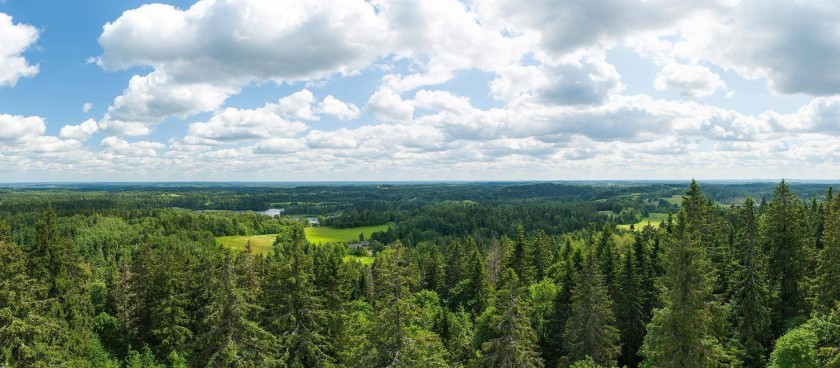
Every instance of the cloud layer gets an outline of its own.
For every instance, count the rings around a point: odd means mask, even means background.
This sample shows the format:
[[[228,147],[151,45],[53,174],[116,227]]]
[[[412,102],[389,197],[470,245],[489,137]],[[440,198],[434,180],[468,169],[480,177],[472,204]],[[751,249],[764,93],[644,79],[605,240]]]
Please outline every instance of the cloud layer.
[[[823,178],[839,171],[840,71],[834,65],[840,50],[840,5],[831,2],[687,1],[566,0],[562,1],[454,0],[426,1],[358,0],[338,1],[201,0],[185,10],[162,4],[142,5],[105,24],[98,40],[103,52],[95,60],[103,72],[126,71],[132,74],[121,93],[109,100],[104,114],[48,133],[45,117],[0,114],[0,168],[37,172],[53,171],[96,179],[94,173],[105,172],[108,178],[255,180],[528,179],[681,178],[694,176],[722,178],[775,177]],[[39,69],[21,55],[37,41],[40,31],[0,13],[0,87],[14,87],[21,77],[34,77]],[[808,96],[809,101],[797,108],[771,108],[756,114],[740,97],[755,82],[776,98]],[[273,98],[241,97],[258,88],[276,91]],[[633,54],[634,62],[619,59],[622,52]]]

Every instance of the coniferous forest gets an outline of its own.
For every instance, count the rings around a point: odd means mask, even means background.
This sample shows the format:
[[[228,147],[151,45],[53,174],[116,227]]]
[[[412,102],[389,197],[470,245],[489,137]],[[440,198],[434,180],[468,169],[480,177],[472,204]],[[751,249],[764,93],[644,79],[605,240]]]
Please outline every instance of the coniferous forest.
[[[0,367],[369,367],[840,367],[840,199],[826,183],[691,183],[646,182],[383,184],[285,186],[235,184],[11,186],[0,191]],[[385,224],[387,228],[355,241],[317,242],[307,240],[310,226],[344,229]],[[240,248],[224,246],[218,238],[259,236],[274,238],[267,250],[259,251],[249,242]],[[269,216],[258,211],[282,207],[282,214]]]

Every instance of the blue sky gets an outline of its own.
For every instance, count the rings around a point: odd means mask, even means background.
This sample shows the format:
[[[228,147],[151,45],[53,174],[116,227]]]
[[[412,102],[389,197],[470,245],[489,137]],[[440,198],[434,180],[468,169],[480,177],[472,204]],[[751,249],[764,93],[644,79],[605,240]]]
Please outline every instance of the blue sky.
[[[532,180],[595,179],[837,179],[840,126],[840,33],[840,4],[828,1],[789,2],[783,1],[547,0],[528,2],[510,0],[372,1],[234,0],[170,1],[159,2],[88,0],[61,2],[41,0],[0,0],[0,182],[38,181],[325,180]]]

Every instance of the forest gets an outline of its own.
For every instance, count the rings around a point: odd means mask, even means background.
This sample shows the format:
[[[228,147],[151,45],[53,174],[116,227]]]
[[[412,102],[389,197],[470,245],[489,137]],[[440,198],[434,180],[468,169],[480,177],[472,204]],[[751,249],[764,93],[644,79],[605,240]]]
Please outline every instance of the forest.
[[[840,198],[827,183],[699,183],[691,182],[595,182],[256,184],[237,183],[6,185],[0,191],[0,367],[465,367],[655,368],[678,367],[840,367]],[[305,237],[306,226],[327,226],[341,229],[390,224],[353,249],[345,243],[312,244]],[[268,252],[227,248],[216,238],[270,234],[276,238]],[[266,216],[258,211],[283,208],[282,215]],[[372,263],[357,262],[351,253],[372,257]]]

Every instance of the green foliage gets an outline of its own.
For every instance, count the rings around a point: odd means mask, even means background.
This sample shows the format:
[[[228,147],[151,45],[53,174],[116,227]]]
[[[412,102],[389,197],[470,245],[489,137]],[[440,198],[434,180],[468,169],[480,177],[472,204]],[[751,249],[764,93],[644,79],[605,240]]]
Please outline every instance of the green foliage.
[[[819,368],[821,367],[816,358],[816,347],[818,339],[815,333],[806,327],[791,330],[776,341],[775,348],[771,355],[770,364],[770,368]]]
[[[642,351],[645,361],[643,367],[680,367],[693,368],[721,366],[724,358],[724,352],[720,342],[712,333],[714,300],[712,296],[713,280],[713,273],[705,254],[705,249],[698,244],[696,231],[697,227],[689,221],[701,221],[701,217],[696,213],[689,217],[686,210],[698,211],[698,201],[692,199],[692,188],[683,203],[686,208],[680,212],[675,232],[669,241],[663,261],[665,273],[660,280],[662,289],[661,298],[662,307],[655,310],[644,340]]]
[[[480,367],[544,367],[543,361],[536,349],[536,337],[530,323],[528,305],[526,301],[525,292],[522,288],[518,277],[514,271],[509,269],[502,280],[503,287],[495,297],[495,307],[493,311],[495,318],[491,318],[494,322],[492,326],[495,337],[482,344],[482,351],[479,363]]]
[[[581,272],[578,274],[572,294],[571,314],[568,319],[563,337],[567,354],[566,358],[571,361],[577,361],[590,357],[597,363],[604,366],[614,366],[616,358],[620,353],[619,340],[619,332],[615,325],[615,321],[612,309],[612,301],[604,284],[604,279],[598,268],[594,254],[590,251],[586,257]]]
[[[743,351],[743,362],[746,367],[764,367],[766,351],[765,346],[769,337],[771,293],[767,284],[767,267],[766,256],[759,242],[757,221],[754,202],[749,196],[737,211],[737,231],[735,237],[736,250],[734,254],[731,288],[731,296],[732,313],[737,331],[737,338]]]

